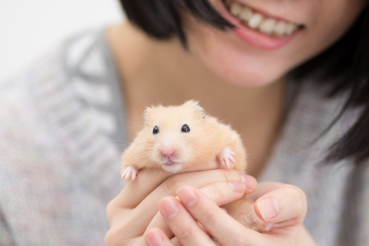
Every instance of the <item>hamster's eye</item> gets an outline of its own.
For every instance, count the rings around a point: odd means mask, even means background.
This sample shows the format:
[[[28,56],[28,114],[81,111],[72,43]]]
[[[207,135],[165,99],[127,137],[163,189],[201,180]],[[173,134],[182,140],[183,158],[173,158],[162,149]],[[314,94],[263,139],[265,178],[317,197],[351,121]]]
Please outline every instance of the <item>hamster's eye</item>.
[[[181,129],[181,130],[183,133],[187,133],[190,132],[190,129],[188,125],[186,124],[184,124]]]
[[[153,134],[155,134],[159,133],[159,127],[157,126],[156,125],[153,129]]]

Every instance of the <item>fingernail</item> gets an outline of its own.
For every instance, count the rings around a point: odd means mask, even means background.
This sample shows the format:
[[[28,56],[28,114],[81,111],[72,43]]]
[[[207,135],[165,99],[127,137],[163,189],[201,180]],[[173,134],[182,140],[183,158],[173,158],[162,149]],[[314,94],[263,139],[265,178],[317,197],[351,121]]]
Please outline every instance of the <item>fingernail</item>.
[[[250,192],[254,190],[256,186],[256,182],[255,178],[252,177],[248,175],[241,175],[241,180],[245,183],[246,187],[246,191]]]
[[[177,193],[180,199],[185,205],[190,207],[194,205],[196,203],[197,199],[197,197],[194,191],[190,188],[183,188],[177,191],[179,192]]]
[[[247,186],[246,179],[245,180],[245,175],[241,175],[241,179],[243,183]]]
[[[266,221],[271,219],[275,217],[279,214],[279,206],[275,198],[273,197],[267,197],[262,199],[257,202],[257,205],[262,216]]]
[[[165,218],[170,219],[175,216],[179,209],[178,208],[174,201],[171,199],[169,198],[159,203],[159,207],[160,211]]]
[[[149,233],[146,238],[146,242],[147,242],[149,246],[162,246],[164,245],[164,241],[161,236],[156,233]]]
[[[228,184],[234,191],[239,192],[244,192],[245,188],[245,186],[242,182],[238,181],[232,181],[228,182]]]
[[[266,223],[265,225],[265,229],[266,231],[270,231],[270,230],[274,224],[275,223]]]

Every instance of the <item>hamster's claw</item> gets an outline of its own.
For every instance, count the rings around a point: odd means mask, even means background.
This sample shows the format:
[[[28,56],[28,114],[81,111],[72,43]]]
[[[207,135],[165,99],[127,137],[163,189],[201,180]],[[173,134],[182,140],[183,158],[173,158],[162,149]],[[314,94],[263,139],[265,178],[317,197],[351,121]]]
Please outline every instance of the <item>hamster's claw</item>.
[[[121,171],[121,178],[126,180],[127,182],[131,177],[131,180],[135,180],[138,173],[138,169],[135,168],[131,166],[128,166],[128,167]]]
[[[220,161],[221,165],[224,169],[231,169],[234,167],[235,163],[235,154],[229,147],[225,147],[221,152],[218,157],[219,161]]]

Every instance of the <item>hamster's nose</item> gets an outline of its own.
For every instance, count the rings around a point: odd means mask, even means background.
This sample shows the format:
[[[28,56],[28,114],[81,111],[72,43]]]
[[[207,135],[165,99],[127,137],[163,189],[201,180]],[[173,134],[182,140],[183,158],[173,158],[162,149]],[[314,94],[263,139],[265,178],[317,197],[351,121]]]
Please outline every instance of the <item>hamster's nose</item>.
[[[174,148],[170,147],[164,147],[162,150],[163,157],[164,155],[166,158],[170,158],[174,156],[175,153]]]

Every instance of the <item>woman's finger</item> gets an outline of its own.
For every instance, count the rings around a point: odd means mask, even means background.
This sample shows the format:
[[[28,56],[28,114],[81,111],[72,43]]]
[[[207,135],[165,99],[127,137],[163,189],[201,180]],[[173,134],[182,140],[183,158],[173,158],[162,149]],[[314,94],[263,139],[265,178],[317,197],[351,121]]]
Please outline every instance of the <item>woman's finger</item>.
[[[210,198],[214,202],[219,206],[230,203],[241,198],[245,194],[255,189],[257,182],[253,177],[249,176],[245,176],[242,180],[243,182],[238,181],[222,182],[214,182],[199,189]],[[174,236],[172,232],[167,225],[161,214],[157,213],[150,223],[148,228],[159,228],[170,238]],[[230,184],[234,186],[238,190],[236,191],[231,188]],[[249,187],[248,189],[245,187]]]
[[[217,169],[217,170],[206,171],[202,172],[186,173],[175,175],[170,177],[161,185],[156,189],[139,204],[136,209],[139,212],[146,213],[152,210],[153,207],[152,204],[156,204],[159,199],[165,196],[175,196],[177,189],[183,186],[187,185],[199,188],[206,186],[210,184],[218,182],[239,181],[244,182],[246,186],[245,190],[244,190],[246,194],[252,192],[255,188],[257,184],[256,180],[252,177],[247,175],[243,175],[237,171],[231,170],[221,170]],[[210,196],[215,199],[224,200],[215,192],[219,192],[215,189],[212,189],[213,195],[210,194],[212,192],[208,191]],[[153,210],[157,212],[157,209]],[[151,218],[155,215],[153,214]]]
[[[166,234],[161,231],[162,230],[155,228],[151,228],[147,233],[145,237],[146,244],[149,246],[176,246],[176,245],[172,243],[170,239],[166,236]]]
[[[256,200],[267,193],[277,189],[281,187],[286,184],[275,182],[260,182],[257,187],[252,194],[248,195],[248,199],[249,198],[255,202]]]
[[[199,190],[192,187],[186,186],[178,189],[177,194],[179,198],[189,212],[202,226],[206,228],[221,245],[264,245],[259,243],[265,241],[261,234],[245,227],[227,214],[215,203]],[[239,192],[237,185],[234,185],[230,187],[236,191],[234,192]],[[176,225],[180,227],[180,224]]]
[[[151,228],[153,229],[148,230],[147,235],[146,233],[145,240],[146,244],[144,245],[154,246],[158,246],[156,245],[163,246],[182,246],[182,245],[176,237],[175,237],[170,240],[169,239],[160,229],[156,228]]]
[[[256,212],[260,219],[266,222],[271,223],[276,223],[281,222],[288,221],[292,220],[292,223],[298,223],[302,222],[305,216],[307,209],[307,204],[306,197],[303,191],[297,187],[290,185],[282,185],[274,190],[268,192],[259,198],[255,203],[254,207]]]
[[[174,175],[161,169],[150,168],[152,169],[142,169],[139,173],[134,181],[128,181],[127,184],[117,197],[115,198],[115,202],[120,206],[126,208],[134,208],[146,197],[170,176]],[[128,196],[131,199],[127,199]]]
[[[174,246],[182,246],[182,245],[176,237],[175,237],[171,239],[171,241]]]
[[[190,185],[196,187],[201,187],[209,183],[219,181],[241,180],[243,175],[239,172],[234,170],[225,170],[219,169],[195,172],[175,174],[169,173],[159,169],[143,169],[139,174],[136,180],[128,182],[126,186],[114,200],[114,203],[117,207],[128,208],[132,209],[139,205],[144,199],[150,197],[149,199],[156,199],[155,203],[162,197],[169,195],[174,195],[178,188],[184,185]],[[153,197],[152,192],[157,189]],[[250,176],[246,175],[247,180]],[[127,199],[128,196],[131,199]]]
[[[133,224],[138,228],[144,228],[140,225],[144,225],[145,229],[147,226],[154,217],[158,210],[156,204],[162,197],[167,196],[175,196],[175,193],[178,188],[185,185],[190,185],[196,187],[202,187],[210,183],[221,181],[225,181],[236,180],[240,181],[243,179],[242,174],[237,171],[233,170],[223,170],[218,169],[214,170],[177,174],[169,177],[158,187],[153,191],[134,209],[134,214],[130,217],[132,217],[131,222]],[[125,200],[123,196],[118,200],[116,202],[113,206],[117,207],[122,210],[127,203],[128,197],[131,199],[136,195],[132,194],[130,196],[126,195]],[[112,216],[111,220],[115,220],[114,216]],[[140,190],[136,191],[139,196]],[[144,231],[140,231],[141,235],[145,232]],[[142,182],[146,182],[143,179]],[[108,216],[109,219],[109,213]]]
[[[166,223],[174,234],[178,240],[182,245],[196,245],[211,246],[215,246],[214,242],[211,239],[200,227],[194,219],[187,211],[183,206],[179,200],[173,197],[165,197],[160,200],[158,206],[161,213]]]
[[[246,188],[251,187],[255,188],[257,183],[253,177],[252,179],[248,179],[246,184],[243,182],[238,181],[220,182],[215,182],[208,185],[204,186],[200,189],[208,198],[214,202],[219,206],[225,205],[241,198],[246,195],[251,191]],[[178,194],[178,189],[177,192]]]
[[[249,189],[255,189],[256,184],[250,176],[244,175],[237,171],[233,170],[222,170],[218,169],[214,170],[178,174],[168,177],[163,183],[144,198],[139,204],[139,205],[132,210],[126,207],[131,204],[130,199],[135,199],[135,196],[142,196],[142,192],[141,188],[146,191],[150,185],[152,185],[148,174],[140,176],[149,179],[147,180],[136,180],[132,182],[143,183],[151,183],[143,188],[138,183],[135,191],[131,190],[133,185],[127,187],[114,199],[108,204],[107,210],[107,214],[109,225],[111,226],[115,223],[119,224],[122,223],[122,217],[124,217],[124,221],[130,224],[130,228],[142,228],[132,231],[133,236],[137,236],[143,235],[147,227],[153,219],[156,213],[158,212],[157,203],[162,197],[170,195],[175,197],[175,193],[178,188],[184,185],[190,185],[196,187],[201,187],[213,182],[219,181],[242,180],[251,181],[249,185]],[[125,210],[130,211],[128,214]]]

